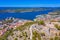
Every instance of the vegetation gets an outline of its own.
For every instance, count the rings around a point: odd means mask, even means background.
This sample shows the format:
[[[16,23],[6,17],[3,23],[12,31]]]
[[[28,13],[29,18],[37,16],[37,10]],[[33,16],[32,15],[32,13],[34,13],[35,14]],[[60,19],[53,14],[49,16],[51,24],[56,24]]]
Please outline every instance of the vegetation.
[[[50,40],[53,40],[53,38],[50,38]]]
[[[18,40],[16,37],[14,40]]]
[[[7,40],[8,34],[9,36],[12,32],[12,30],[8,30],[10,31],[6,31],[5,34],[0,37],[0,40]]]
[[[42,31],[41,36],[45,36],[45,33],[43,32]]]
[[[1,31],[3,29],[1,28],[0,28]]]
[[[53,37],[55,38],[50,38],[50,40],[60,40],[60,37],[58,36]]]
[[[20,30],[21,31],[25,29],[27,27],[31,27],[29,26],[35,23],[36,22],[29,22],[25,23],[25,24],[20,26],[16,28],[16,30]]]
[[[22,32],[22,34],[25,38],[23,39],[26,40],[27,37],[27,33],[26,32]]]
[[[56,36],[55,35],[54,40],[59,40],[59,38],[60,37]]]
[[[59,30],[60,30],[60,26],[58,26],[58,24],[53,25]]]
[[[51,20],[51,22],[58,22],[55,20]]]
[[[55,38],[50,38],[50,40],[60,40],[60,37],[58,36],[53,37]]]
[[[15,34],[12,33],[9,35],[13,36]]]
[[[41,20],[37,22],[39,23],[37,24],[41,25],[45,25],[44,21],[42,20]]]
[[[40,34],[35,31],[34,30],[32,40],[36,40],[37,37],[39,39],[37,40],[41,40],[41,38]]]

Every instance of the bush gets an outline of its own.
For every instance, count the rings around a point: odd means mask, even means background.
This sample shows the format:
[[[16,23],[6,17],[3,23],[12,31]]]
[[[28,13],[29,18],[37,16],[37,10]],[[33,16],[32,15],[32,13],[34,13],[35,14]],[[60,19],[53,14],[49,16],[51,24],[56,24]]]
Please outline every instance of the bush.
[[[50,40],[53,40],[53,38],[50,38]]]
[[[60,26],[58,26],[58,24],[53,25],[59,30],[60,30]]]
[[[44,21],[42,20],[41,20],[37,22],[39,23],[37,24],[41,25],[45,25]]]
[[[42,31],[41,36],[45,36],[45,33],[43,32]]]
[[[35,31],[34,30],[32,40],[36,40],[37,37],[39,39],[37,40],[41,40],[41,38],[40,34]]]
[[[55,35],[54,40],[59,40],[59,38],[60,37],[56,36]]]
[[[14,40],[18,40],[16,37]]]

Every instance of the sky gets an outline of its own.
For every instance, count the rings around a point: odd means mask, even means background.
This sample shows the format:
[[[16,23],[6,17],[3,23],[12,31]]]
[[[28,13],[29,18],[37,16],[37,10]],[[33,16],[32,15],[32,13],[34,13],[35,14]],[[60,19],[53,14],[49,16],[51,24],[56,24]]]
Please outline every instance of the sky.
[[[0,0],[0,7],[60,7],[60,0]]]

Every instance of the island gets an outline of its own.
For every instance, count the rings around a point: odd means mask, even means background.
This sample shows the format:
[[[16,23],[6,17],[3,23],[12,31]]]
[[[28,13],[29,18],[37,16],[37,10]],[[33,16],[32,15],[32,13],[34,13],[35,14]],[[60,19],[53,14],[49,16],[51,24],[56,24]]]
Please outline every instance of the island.
[[[16,13],[14,12],[19,13],[29,12],[42,11],[50,10],[53,11],[51,10],[56,11],[60,10],[60,7],[21,7],[23,8],[19,7],[0,7],[1,9],[0,8],[0,13],[4,12],[3,13],[5,12],[10,13]]]

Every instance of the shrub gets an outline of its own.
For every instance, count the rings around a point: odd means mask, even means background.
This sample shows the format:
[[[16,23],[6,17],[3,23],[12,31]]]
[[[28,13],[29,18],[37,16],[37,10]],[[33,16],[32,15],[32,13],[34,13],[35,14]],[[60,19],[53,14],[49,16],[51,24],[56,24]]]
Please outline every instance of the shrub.
[[[36,40],[37,37],[39,39],[37,40],[41,40],[41,38],[40,34],[35,31],[34,30],[32,40]]]
[[[58,24],[53,25],[59,30],[60,30],[60,26],[58,26]]]
[[[37,24],[41,25],[45,25],[44,21],[42,20],[41,20],[37,22],[39,23]]]
[[[56,36],[55,35],[54,40],[59,40],[59,38],[60,37]]]
[[[53,40],[53,38],[50,38],[50,40]]]
[[[16,37],[14,40],[18,40]]]

